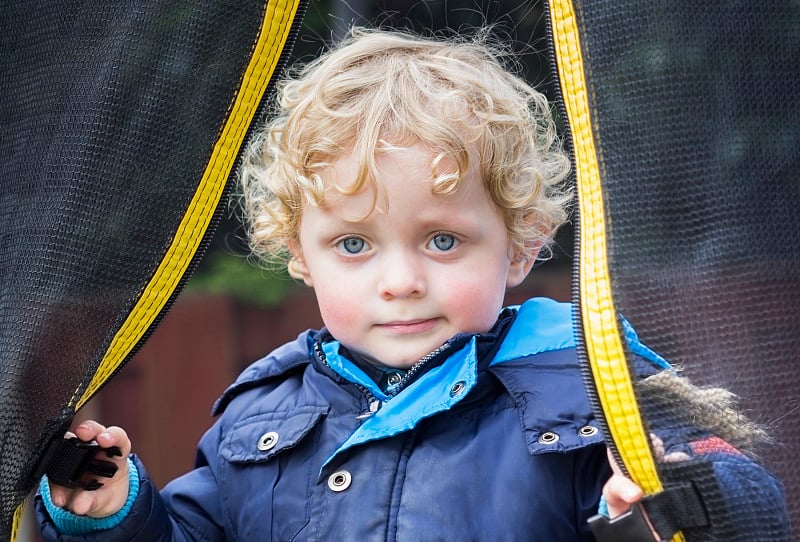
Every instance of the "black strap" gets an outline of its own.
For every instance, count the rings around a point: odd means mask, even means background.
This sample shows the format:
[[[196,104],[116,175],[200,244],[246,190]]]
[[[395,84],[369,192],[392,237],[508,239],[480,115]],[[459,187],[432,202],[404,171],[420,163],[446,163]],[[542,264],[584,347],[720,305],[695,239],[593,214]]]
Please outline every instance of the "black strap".
[[[708,515],[699,492],[693,483],[687,482],[668,486],[663,492],[647,497],[642,504],[647,512],[648,517],[653,527],[662,539],[669,539],[680,530],[708,527],[710,523]]]
[[[670,540],[679,531],[693,531],[710,529],[713,523],[724,523],[723,510],[711,514],[706,504],[711,504],[712,510],[719,507],[719,490],[711,463],[703,460],[695,460],[676,463],[659,465],[663,475],[664,487],[662,492],[647,497],[627,513],[612,519],[601,516],[594,516],[589,520],[591,528],[598,542],[650,542],[654,541],[653,530],[658,534],[658,540]],[[718,521],[712,521],[712,514]]]
[[[87,475],[109,478],[114,476],[117,470],[117,465],[113,462],[98,458],[97,454],[102,451],[108,457],[120,457],[122,453],[118,447],[102,448],[95,442],[85,442],[75,437],[67,439],[57,439],[50,444],[46,453],[46,460],[45,473],[54,484],[71,488],[81,488],[87,490],[96,490],[104,485],[93,477],[87,479]]]

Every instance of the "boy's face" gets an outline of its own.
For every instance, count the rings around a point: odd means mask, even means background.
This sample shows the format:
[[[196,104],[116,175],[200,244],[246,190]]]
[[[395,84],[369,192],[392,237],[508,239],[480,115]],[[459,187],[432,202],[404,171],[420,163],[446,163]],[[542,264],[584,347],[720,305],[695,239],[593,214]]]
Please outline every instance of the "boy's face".
[[[498,207],[489,198],[483,186],[477,166],[471,166],[455,195],[442,197],[432,194],[432,153],[420,144],[377,157],[379,196],[375,210],[363,219],[372,205],[372,192],[368,189],[351,196],[341,194],[334,186],[346,187],[354,183],[359,163],[348,153],[320,172],[326,189],[323,207],[303,206],[298,242],[290,247],[304,281],[315,290],[323,321],[333,336],[350,349],[380,364],[406,369],[458,332],[486,332],[493,326],[503,302],[505,288],[519,284],[529,272],[534,257],[512,261],[508,232]],[[453,166],[444,162],[439,168]]]

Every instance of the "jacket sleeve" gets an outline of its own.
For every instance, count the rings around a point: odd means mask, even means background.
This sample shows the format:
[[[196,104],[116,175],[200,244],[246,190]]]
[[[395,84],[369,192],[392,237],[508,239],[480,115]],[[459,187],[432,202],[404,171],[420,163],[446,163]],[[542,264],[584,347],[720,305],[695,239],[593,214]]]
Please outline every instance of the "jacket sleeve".
[[[788,513],[782,486],[757,459],[758,449],[769,443],[769,437],[764,429],[749,420],[737,410],[733,394],[721,388],[696,386],[672,368],[647,377],[639,382],[637,390],[647,419],[662,480],[668,489],[671,484],[685,486],[689,481],[702,499],[707,525],[694,527],[699,539],[738,541],[762,540],[767,541],[789,541]],[[691,541],[693,529],[683,529]]]
[[[664,448],[666,461],[660,464],[661,478],[669,492],[670,486],[691,484],[702,499],[707,525],[684,529],[690,540],[748,541],[757,540],[782,542],[789,540],[789,529],[788,514],[782,485],[760,464],[714,434],[688,442],[665,444]],[[673,436],[658,432],[671,441]]]
[[[706,457],[712,462],[715,474],[725,501],[729,523],[734,533],[738,534],[740,538],[744,539],[741,533],[753,533],[753,537],[747,538],[755,541],[757,532],[767,540],[789,540],[789,528],[788,513],[783,489],[779,481],[757,463],[741,454],[720,452],[705,452]]]

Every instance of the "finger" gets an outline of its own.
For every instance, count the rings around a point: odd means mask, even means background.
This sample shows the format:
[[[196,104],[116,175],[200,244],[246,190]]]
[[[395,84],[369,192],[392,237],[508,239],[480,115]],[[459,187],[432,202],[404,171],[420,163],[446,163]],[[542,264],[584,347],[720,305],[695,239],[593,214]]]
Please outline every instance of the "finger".
[[[644,495],[641,488],[624,476],[615,475],[608,479],[603,492],[609,505],[609,511],[612,504],[619,509],[618,513],[626,512],[632,505],[640,501]]]
[[[665,446],[662,440],[658,436],[653,433],[650,433],[650,436],[653,449],[653,454],[657,462],[663,462],[666,452],[665,451]]]
[[[96,501],[96,492],[92,491],[76,491],[68,502],[66,508],[74,514],[81,515],[87,515],[94,510],[97,504]]]
[[[672,452],[665,455],[662,460],[665,463],[674,463],[691,460],[690,455],[684,452],[680,451]]]
[[[615,474],[608,480],[603,489],[603,494],[608,506],[609,516],[613,518],[628,511],[632,505],[640,501],[643,496],[642,490],[633,482],[629,479],[623,476]]]
[[[666,448],[662,440],[658,436],[650,432],[650,436],[656,461],[660,463],[674,463],[691,460],[690,455],[682,451],[675,451],[667,453]]]
[[[86,420],[77,426],[74,431],[75,435],[81,440],[87,442],[95,440],[97,436],[106,430],[105,426],[93,420]]]
[[[69,488],[57,485],[48,480],[50,490],[51,500],[53,504],[59,507],[65,507],[72,498],[74,493],[74,489]]]
[[[96,442],[103,448],[109,448],[115,446],[119,448],[122,453],[122,456],[114,459],[123,460],[128,456],[131,450],[131,442],[125,430],[117,426],[110,426],[100,433],[95,438]]]
[[[603,495],[608,505],[609,514],[612,518],[628,511],[631,505],[641,500],[643,496],[643,490],[625,475],[612,453],[610,449],[607,450],[608,461],[613,473],[603,488]]]
[[[122,458],[125,458],[130,453],[131,445],[130,440],[123,429],[115,426],[107,427],[93,420],[86,420],[75,428],[75,436],[84,442],[95,441],[103,448],[118,447],[122,453]]]

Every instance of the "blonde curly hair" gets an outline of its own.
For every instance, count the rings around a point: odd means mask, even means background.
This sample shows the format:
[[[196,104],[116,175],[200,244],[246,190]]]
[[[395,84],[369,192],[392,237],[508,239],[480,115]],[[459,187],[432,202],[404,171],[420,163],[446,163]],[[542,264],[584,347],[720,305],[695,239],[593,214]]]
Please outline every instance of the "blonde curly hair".
[[[296,241],[304,204],[324,206],[322,181],[318,172],[344,153],[353,152],[362,162],[357,182],[340,192],[351,195],[371,186],[376,199],[376,155],[398,144],[421,142],[438,154],[431,165],[434,175],[433,192],[444,197],[456,191],[469,165],[469,151],[476,149],[487,194],[502,210],[514,254],[524,254],[549,247],[557,228],[567,220],[571,192],[564,182],[569,170],[569,161],[561,146],[546,97],[501,64],[502,49],[491,45],[484,35],[471,40],[425,38],[394,31],[353,28],[346,39],[279,84],[275,118],[253,139],[240,170],[243,208],[253,255],[268,261],[287,256],[287,244]],[[436,165],[445,157],[457,164],[457,171],[438,172]]]

